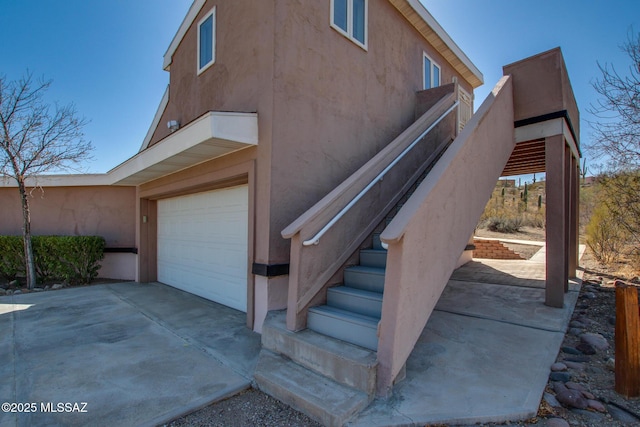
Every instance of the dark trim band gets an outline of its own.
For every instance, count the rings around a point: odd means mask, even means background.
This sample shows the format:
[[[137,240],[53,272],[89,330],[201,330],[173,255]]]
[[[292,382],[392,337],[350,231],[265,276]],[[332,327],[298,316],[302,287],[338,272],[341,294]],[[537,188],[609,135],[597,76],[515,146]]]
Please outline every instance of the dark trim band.
[[[289,269],[290,265],[288,263],[284,264],[272,264],[252,263],[252,274],[267,277],[273,277],[285,275],[289,275]]]
[[[105,247],[103,252],[106,253],[131,253],[136,254],[138,253],[138,249],[134,247]]]
[[[473,244],[467,244],[465,248],[465,251],[474,250],[476,249],[476,246]]]

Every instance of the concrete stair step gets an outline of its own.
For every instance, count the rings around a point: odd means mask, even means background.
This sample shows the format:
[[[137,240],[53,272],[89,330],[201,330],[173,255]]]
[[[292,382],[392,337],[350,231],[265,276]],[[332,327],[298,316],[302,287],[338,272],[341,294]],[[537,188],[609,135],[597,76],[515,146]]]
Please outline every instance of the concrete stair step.
[[[372,249],[383,250],[382,244],[380,238],[381,233],[374,233],[373,236],[373,242]]]
[[[354,415],[361,411],[372,401],[366,393],[340,384],[324,376],[318,374],[266,349],[262,349],[260,353],[254,376],[258,388],[264,392],[300,411],[326,426],[342,426]]]
[[[383,293],[384,288],[385,272],[385,268],[363,266],[361,265],[347,267],[344,271],[344,285],[350,287],[360,289],[367,291]]]
[[[325,305],[310,308],[308,312],[307,327],[313,331],[376,351],[378,342],[377,331],[378,319]]]
[[[382,268],[386,268],[387,251],[378,249],[361,249],[360,252],[360,265],[365,266]]]
[[[327,305],[349,311],[355,313],[380,319],[381,315],[383,295],[382,293],[369,291],[345,286],[330,287],[327,292]]]
[[[376,352],[307,329],[297,332],[291,332],[286,327],[286,311],[273,311],[268,314],[263,326],[262,335],[262,347],[276,353],[281,354],[302,366],[342,384],[362,391],[371,396],[375,394],[377,359]]]

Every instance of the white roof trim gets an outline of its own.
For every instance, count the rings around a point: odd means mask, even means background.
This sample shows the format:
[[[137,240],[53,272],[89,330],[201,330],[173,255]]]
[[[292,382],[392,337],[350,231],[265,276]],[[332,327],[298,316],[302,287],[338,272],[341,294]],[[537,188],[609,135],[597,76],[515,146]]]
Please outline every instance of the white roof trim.
[[[115,185],[137,185],[178,171],[217,157],[254,145],[258,145],[258,115],[254,113],[209,112],[199,118],[111,170],[108,174]]]
[[[163,70],[169,71],[173,55],[184,37],[187,31],[195,20],[198,14],[207,0],[195,0],[189,10],[168,48],[164,56],[163,65]]]
[[[419,0],[406,0],[407,2],[418,14],[433,30],[451,50],[469,69],[483,84],[484,82],[484,78],[481,72],[453,40]]]
[[[152,137],[168,104],[169,98],[169,86],[168,84],[164,93],[154,117],[146,135],[140,148],[138,152],[142,151],[148,147]]]

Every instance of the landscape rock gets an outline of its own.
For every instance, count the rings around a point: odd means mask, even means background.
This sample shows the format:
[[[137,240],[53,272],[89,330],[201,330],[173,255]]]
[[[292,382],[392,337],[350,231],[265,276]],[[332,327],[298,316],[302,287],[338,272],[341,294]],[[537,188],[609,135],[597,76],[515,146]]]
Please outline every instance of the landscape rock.
[[[635,416],[621,408],[614,405],[607,405],[607,410],[614,420],[615,420],[628,425],[636,425],[640,423],[640,419],[636,418]]]
[[[13,291],[11,290],[7,290],[6,293],[6,295],[12,295],[13,293]]]
[[[552,372],[549,377],[551,381],[556,381],[564,383],[570,381],[572,376],[568,373],[564,372]]]
[[[51,288],[52,290],[56,290],[64,288],[62,284],[54,284]]]
[[[574,355],[582,355],[583,353],[577,349],[572,347],[564,346],[560,348],[563,353]]]
[[[587,325],[579,321],[575,320],[574,320],[570,322],[569,326],[572,328],[585,328]]]
[[[573,356],[565,357],[565,358],[563,362],[567,363],[567,361],[571,362],[582,363],[588,362],[591,360],[589,356],[581,355],[571,355]]]
[[[564,361],[563,363],[570,369],[576,369],[574,370],[584,371],[585,369],[585,367],[583,363],[574,362],[570,361]]]
[[[591,344],[584,342],[582,342],[576,346],[576,349],[582,353],[588,355],[592,355],[596,354],[596,350]]]
[[[543,396],[543,397],[547,404],[554,408],[562,407],[561,406],[561,405],[558,401],[555,396],[550,393],[546,392],[545,392]]]
[[[0,288],[0,296],[3,296],[7,294],[7,292],[4,288]]]
[[[18,280],[14,280],[9,282],[9,286],[13,287],[17,287],[19,284]]]
[[[604,414],[582,409],[573,408],[572,407],[571,412],[578,414],[585,418],[594,422],[597,422],[599,426],[603,425],[606,416]]]
[[[608,358],[606,361],[606,365],[609,370],[614,371],[615,371],[615,358]]]
[[[609,343],[605,337],[598,333],[586,333],[580,336],[581,343],[589,344],[589,345],[598,350],[607,350],[609,347]]]
[[[552,364],[550,368],[552,372],[555,372],[566,371],[568,367],[567,366],[567,365],[561,362],[557,362],[553,364]]]
[[[606,412],[606,407],[600,401],[592,399],[588,399],[588,406],[589,408],[602,413]]]
[[[564,384],[567,388],[578,391],[582,392],[586,392],[588,391],[586,387],[581,384],[574,382],[568,382]]]
[[[22,294],[22,290],[18,289],[14,291],[13,294],[13,295],[17,295]]]
[[[558,401],[566,406],[579,409],[586,409],[588,406],[588,402],[586,398],[584,398],[581,392],[577,390],[573,390],[566,387],[564,383],[555,382],[553,386],[556,393],[556,398]]]
[[[561,418],[549,418],[546,423],[547,427],[570,427],[569,423],[565,420]]]
[[[44,290],[46,291],[51,289],[51,286],[47,285],[48,286],[45,286]]]
[[[37,287],[33,289],[33,292],[43,292],[44,290],[43,288]]]
[[[584,292],[586,293],[582,294],[582,297],[586,299],[596,299],[596,297],[595,293],[591,292]]]
[[[568,334],[576,337],[582,334],[583,333],[583,329],[577,328],[571,328],[568,330]]]

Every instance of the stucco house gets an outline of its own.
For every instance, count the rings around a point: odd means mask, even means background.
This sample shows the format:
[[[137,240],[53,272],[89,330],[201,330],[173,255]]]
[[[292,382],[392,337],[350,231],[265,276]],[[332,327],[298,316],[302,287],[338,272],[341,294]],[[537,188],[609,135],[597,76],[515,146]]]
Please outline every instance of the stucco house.
[[[484,83],[482,74],[418,0],[195,0],[163,58],[171,79],[138,153],[106,174],[44,177],[38,180],[45,194],[32,200],[34,234],[97,234],[106,237],[108,250],[101,275],[144,282],[158,281],[245,312],[248,327],[263,333],[263,349],[256,374],[257,385],[274,394],[279,393],[268,373],[279,363],[294,363],[355,390],[361,398],[349,411],[361,409],[373,396],[389,394],[453,269],[470,258],[469,238],[499,176],[546,171],[548,185],[561,184],[547,195],[553,218],[547,221],[559,242],[549,244],[550,257],[571,248],[548,272],[554,279],[572,276],[577,264],[575,187],[579,154],[577,110],[559,48],[504,68],[505,76],[474,115],[473,90]],[[319,348],[312,341],[297,341],[307,326],[316,333],[351,342],[367,351],[361,360],[338,361],[329,347]],[[16,234],[20,228],[18,201],[8,181],[0,191],[3,218],[0,234]],[[549,285],[547,304],[561,306],[565,289]],[[308,349],[305,361],[287,353],[291,347]]]

